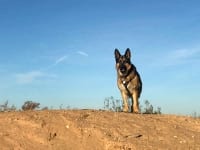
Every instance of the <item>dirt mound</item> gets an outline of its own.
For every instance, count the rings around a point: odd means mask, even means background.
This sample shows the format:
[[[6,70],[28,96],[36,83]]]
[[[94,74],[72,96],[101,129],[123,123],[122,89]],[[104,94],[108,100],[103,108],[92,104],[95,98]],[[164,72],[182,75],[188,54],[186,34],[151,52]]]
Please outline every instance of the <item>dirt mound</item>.
[[[189,117],[170,115],[148,115],[102,111],[90,110],[47,110],[43,111],[34,111],[12,112],[0,112],[0,148],[4,150],[46,150],[44,149],[53,150],[126,150],[173,149],[181,150],[185,149],[196,150],[200,150],[200,119],[196,119]]]

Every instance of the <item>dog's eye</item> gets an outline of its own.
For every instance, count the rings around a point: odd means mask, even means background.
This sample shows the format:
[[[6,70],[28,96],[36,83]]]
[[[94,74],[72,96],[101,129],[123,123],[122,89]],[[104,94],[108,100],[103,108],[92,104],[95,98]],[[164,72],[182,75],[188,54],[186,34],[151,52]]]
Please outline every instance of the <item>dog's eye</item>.
[[[124,63],[129,63],[129,60],[125,60]]]

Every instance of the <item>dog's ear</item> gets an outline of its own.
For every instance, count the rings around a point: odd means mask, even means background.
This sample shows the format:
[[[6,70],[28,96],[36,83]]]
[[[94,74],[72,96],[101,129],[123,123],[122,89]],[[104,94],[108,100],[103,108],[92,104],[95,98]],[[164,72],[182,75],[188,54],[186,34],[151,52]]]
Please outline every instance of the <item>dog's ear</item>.
[[[118,49],[115,49],[115,59],[117,63],[118,61],[121,56],[121,55]]]
[[[129,48],[127,48],[125,53],[125,57],[128,59],[132,58],[131,57],[131,52]]]

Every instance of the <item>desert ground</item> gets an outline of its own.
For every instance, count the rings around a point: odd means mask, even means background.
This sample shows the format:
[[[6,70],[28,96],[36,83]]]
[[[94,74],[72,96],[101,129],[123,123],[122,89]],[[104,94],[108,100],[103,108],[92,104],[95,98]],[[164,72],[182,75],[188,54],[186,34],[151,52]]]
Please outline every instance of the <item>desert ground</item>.
[[[200,150],[200,119],[196,119],[191,117],[171,115],[157,115],[137,114],[118,112],[113,112],[97,110],[44,110],[42,111],[27,111],[5,112],[0,112],[0,149],[3,150],[75,150]]]

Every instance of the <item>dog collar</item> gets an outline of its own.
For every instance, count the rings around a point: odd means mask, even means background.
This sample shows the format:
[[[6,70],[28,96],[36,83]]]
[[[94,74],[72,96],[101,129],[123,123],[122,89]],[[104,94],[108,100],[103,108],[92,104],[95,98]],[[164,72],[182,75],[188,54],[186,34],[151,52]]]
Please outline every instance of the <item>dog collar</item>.
[[[122,80],[122,82],[125,88],[128,93],[128,94],[130,98],[131,94],[128,88],[128,85],[130,81],[126,82],[126,80]]]
[[[122,84],[127,87],[127,86],[129,83],[130,82],[137,77],[136,76],[135,74],[132,79],[131,77],[131,79],[127,81],[125,80],[121,80]]]
[[[126,82],[124,79],[122,82],[125,86]]]
[[[122,79],[122,84],[125,86],[126,90],[129,83],[129,81],[123,80]]]

